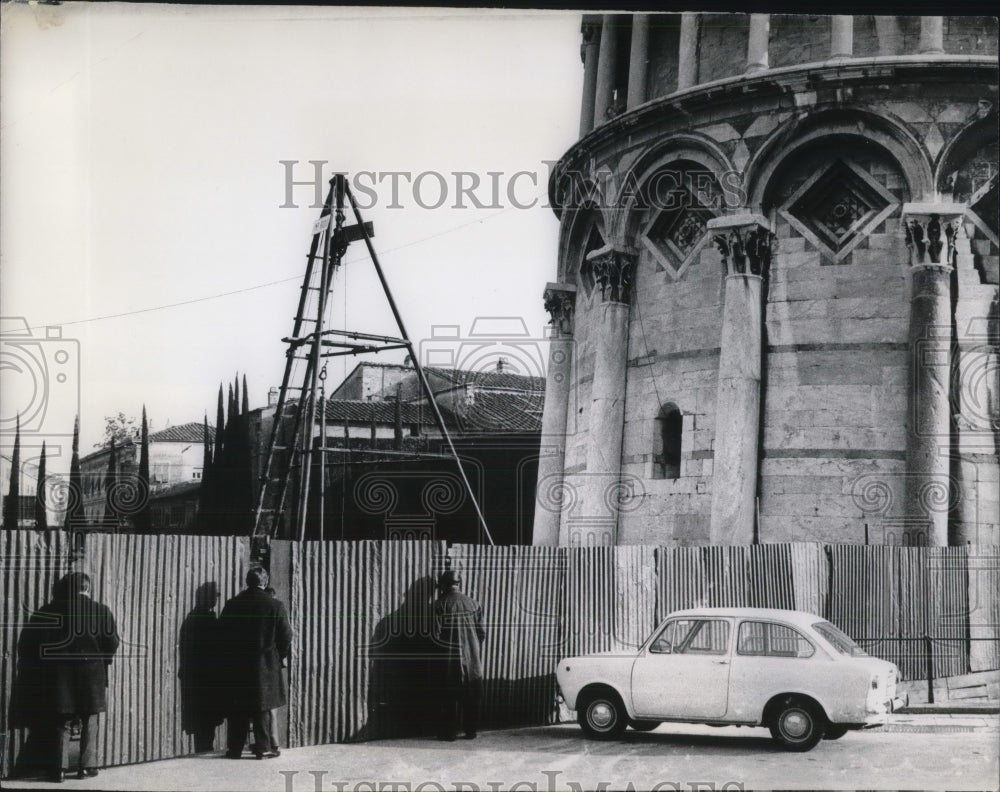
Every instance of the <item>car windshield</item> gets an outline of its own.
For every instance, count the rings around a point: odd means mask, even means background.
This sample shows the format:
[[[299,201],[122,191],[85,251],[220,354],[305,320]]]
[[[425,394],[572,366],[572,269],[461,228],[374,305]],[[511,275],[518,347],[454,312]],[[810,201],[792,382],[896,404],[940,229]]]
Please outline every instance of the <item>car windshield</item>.
[[[822,621],[813,624],[812,627],[832,645],[836,650],[842,654],[850,656],[867,656],[867,653],[856,644],[848,635],[831,623],[826,621]]]

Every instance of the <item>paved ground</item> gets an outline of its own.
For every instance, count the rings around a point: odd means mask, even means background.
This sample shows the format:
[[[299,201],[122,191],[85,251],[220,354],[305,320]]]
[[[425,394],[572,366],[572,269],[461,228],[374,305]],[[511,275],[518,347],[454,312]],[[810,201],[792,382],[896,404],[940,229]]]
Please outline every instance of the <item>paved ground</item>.
[[[603,743],[584,740],[575,724],[482,733],[476,741],[390,740],[285,750],[280,758],[258,761],[248,758],[238,762],[215,756],[201,756],[103,770],[98,778],[86,781],[66,780],[62,789],[155,790],[248,790],[254,792],[502,792],[550,792],[562,790],[622,789],[703,792],[710,790],[843,789],[997,790],[1000,786],[1000,720],[996,716],[942,715],[896,715],[887,729],[849,734],[837,741],[825,741],[810,752],[798,755],[775,748],[766,730],[672,724],[644,734],[629,732],[621,742]],[[51,784],[18,781],[18,789],[54,788]]]

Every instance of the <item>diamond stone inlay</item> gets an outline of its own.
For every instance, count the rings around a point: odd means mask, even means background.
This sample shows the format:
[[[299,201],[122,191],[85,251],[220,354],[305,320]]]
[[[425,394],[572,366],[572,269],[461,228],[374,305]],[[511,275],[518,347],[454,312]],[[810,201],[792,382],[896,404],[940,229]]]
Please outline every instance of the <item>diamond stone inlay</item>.
[[[857,166],[838,160],[825,170],[814,176],[801,186],[782,209],[782,213],[804,235],[826,251],[836,260],[843,258],[880,222],[891,213],[896,203],[895,197],[875,181],[873,177]]]
[[[701,204],[688,189],[682,188],[672,193],[673,207],[661,209],[646,228],[641,237],[642,242],[662,265],[672,271],[677,278],[681,275],[689,262],[706,241],[707,222],[719,213]]]

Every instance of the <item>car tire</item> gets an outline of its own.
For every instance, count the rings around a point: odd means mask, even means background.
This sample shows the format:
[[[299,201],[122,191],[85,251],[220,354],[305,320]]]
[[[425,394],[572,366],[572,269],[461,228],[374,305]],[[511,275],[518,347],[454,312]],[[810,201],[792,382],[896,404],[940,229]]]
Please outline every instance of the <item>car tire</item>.
[[[578,722],[587,738],[599,740],[610,740],[620,738],[624,733],[629,723],[628,717],[620,697],[612,691],[598,691],[587,696],[582,702],[578,711]]]
[[[824,739],[829,740],[836,740],[846,735],[849,730],[848,726],[837,724],[830,724],[828,723],[824,731]]]
[[[629,725],[633,730],[641,732],[647,732],[655,730],[661,723],[660,721],[646,720],[632,720]]]
[[[772,737],[786,750],[800,752],[811,750],[823,738],[825,726],[825,718],[816,705],[794,697],[790,697],[779,703],[769,725]]]

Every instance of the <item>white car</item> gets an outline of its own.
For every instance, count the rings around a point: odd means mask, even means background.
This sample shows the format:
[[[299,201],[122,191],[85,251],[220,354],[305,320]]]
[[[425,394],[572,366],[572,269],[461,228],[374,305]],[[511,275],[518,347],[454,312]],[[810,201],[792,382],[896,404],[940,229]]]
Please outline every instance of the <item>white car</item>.
[[[665,721],[693,722],[714,725],[768,726],[774,739],[790,751],[808,751],[824,738],[837,739],[848,731],[884,724],[889,713],[907,705],[908,700],[895,695],[899,669],[890,662],[867,656],[850,637],[828,621],[811,614],[789,610],[746,608],[698,608],[671,613],[654,631],[637,653],[608,652],[561,659],[555,671],[561,695],[568,707],[575,710],[586,737],[614,740],[628,727],[645,732]]]

